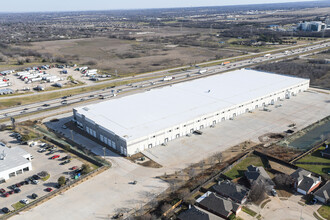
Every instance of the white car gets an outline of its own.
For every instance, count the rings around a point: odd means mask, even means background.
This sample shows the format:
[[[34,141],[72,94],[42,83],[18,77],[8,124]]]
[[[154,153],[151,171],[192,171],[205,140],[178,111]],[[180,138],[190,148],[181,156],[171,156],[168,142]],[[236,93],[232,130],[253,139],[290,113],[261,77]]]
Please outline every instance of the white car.
[[[24,204],[29,204],[29,201],[27,199],[23,199],[19,201]]]
[[[40,182],[37,180],[32,180],[33,185],[34,184],[38,184]]]
[[[41,148],[37,151],[40,153],[45,152],[47,150],[45,148]]]

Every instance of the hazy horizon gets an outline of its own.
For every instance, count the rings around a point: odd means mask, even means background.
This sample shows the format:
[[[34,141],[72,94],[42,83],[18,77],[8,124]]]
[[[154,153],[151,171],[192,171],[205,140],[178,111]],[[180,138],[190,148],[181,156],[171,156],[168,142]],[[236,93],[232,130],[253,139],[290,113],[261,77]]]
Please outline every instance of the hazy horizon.
[[[11,0],[13,1],[2,2],[1,5],[0,12],[3,13],[30,12],[44,12],[87,11],[110,10],[125,10],[144,9],[167,8],[193,7],[222,6],[246,5],[261,4],[283,3],[302,2],[314,2],[310,0],[254,0],[253,2],[246,0],[225,0],[220,2],[217,0],[204,0],[201,4],[201,1],[193,0],[182,0],[178,1],[174,0],[162,0],[158,1],[144,0],[137,1],[129,0],[123,0],[119,2],[110,2],[106,0],[96,0],[92,1],[82,0],[70,0],[72,1],[58,0],[51,4],[42,0],[32,0],[28,1],[22,0]]]

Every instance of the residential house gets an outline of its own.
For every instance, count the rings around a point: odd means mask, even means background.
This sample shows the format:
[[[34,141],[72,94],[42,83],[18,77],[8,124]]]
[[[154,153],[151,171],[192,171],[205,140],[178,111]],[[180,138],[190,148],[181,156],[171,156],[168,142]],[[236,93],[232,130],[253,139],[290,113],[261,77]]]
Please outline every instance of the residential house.
[[[268,192],[272,190],[273,189],[275,185],[263,167],[257,167],[253,165],[249,165],[251,166],[248,166],[246,171],[245,172],[245,176],[249,182],[251,186],[255,184],[264,184],[266,189]]]
[[[189,209],[181,213],[180,214],[177,218],[177,219],[182,220],[223,220],[224,218],[219,217],[213,214],[206,211],[202,210],[199,208],[194,206],[190,206]]]
[[[228,199],[221,197],[213,192],[208,191],[202,196],[195,201],[198,203],[198,206],[205,210],[223,218],[228,219],[230,215],[239,213],[241,209],[241,205],[238,204]]]
[[[325,204],[329,203],[330,201],[330,181],[326,181],[328,182],[314,193],[314,197],[319,201]]]
[[[219,183],[213,186],[212,187],[212,191],[216,192],[218,194],[226,198],[230,198],[231,200],[240,204],[244,204],[246,202],[248,194],[248,189],[243,186],[236,184],[228,180],[224,180],[226,181],[217,182]]]
[[[310,174],[312,173],[301,168],[298,168],[297,170],[290,175],[294,180],[294,186],[297,190],[297,192],[302,193],[300,194],[306,195],[310,193],[319,186],[321,182],[321,178],[319,177],[315,177]]]

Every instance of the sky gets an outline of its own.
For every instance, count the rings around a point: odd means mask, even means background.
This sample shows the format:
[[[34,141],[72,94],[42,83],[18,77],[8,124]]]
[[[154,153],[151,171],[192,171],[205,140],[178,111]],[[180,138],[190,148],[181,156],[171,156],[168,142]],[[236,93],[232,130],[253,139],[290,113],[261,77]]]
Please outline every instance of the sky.
[[[286,2],[309,1],[307,0],[240,0],[0,0],[0,12],[29,12],[52,11],[75,11],[98,10],[132,9],[151,8],[160,8],[183,7],[208,6],[238,5],[245,4],[251,4],[274,3]]]

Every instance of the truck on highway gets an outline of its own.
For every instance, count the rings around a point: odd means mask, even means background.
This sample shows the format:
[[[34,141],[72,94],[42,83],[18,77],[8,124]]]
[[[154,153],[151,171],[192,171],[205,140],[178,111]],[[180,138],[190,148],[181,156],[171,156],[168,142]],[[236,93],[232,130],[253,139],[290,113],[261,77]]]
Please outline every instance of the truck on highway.
[[[225,62],[222,63],[223,66],[231,63],[230,61],[227,61]]]
[[[207,69],[200,69],[198,73],[201,74],[203,74],[207,72]]]
[[[167,76],[163,78],[163,81],[170,81],[174,79],[175,78],[171,76]]]
[[[270,57],[272,55],[270,54],[265,54],[264,57]]]

